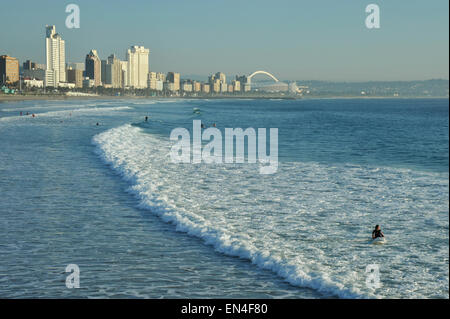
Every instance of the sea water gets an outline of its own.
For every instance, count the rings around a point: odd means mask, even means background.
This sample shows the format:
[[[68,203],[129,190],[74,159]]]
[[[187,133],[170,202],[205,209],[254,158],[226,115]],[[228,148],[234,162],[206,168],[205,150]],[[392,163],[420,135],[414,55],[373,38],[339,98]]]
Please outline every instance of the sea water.
[[[379,99],[251,100],[116,99],[94,100],[4,102],[0,106],[0,298],[51,297],[224,298],[449,298],[449,264],[448,99]],[[193,120],[200,120],[208,127],[214,123],[223,132],[225,128],[278,128],[278,168],[275,174],[261,175],[258,164],[176,164],[170,160],[170,131],[179,127],[191,130]],[[77,264],[80,269],[80,289],[68,289],[65,284],[67,264]],[[370,235],[375,224],[380,224],[388,241],[383,245],[370,245]],[[370,284],[368,269],[374,269],[378,269],[378,285]]]

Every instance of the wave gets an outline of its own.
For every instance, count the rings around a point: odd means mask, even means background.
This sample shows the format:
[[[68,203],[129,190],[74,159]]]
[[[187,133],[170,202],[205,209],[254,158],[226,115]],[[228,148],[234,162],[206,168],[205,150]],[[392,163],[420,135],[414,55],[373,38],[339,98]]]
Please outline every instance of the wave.
[[[43,117],[71,116],[88,115],[94,113],[99,113],[117,111],[121,111],[133,109],[128,106],[119,106],[117,107],[104,107],[80,108],[63,110],[35,113],[36,118]],[[28,119],[32,118],[32,112],[28,115],[16,116],[0,117],[0,121],[7,121]]]
[[[50,111],[54,109],[84,108],[104,106],[110,106],[116,104],[121,101],[107,101],[103,102],[99,101],[95,101],[91,103],[80,103],[73,101],[64,101],[67,102],[62,104],[55,102],[50,102],[46,104],[42,105],[43,104],[37,105],[33,104],[27,105],[21,105],[20,107],[0,109],[1,112],[19,112],[24,110],[27,111],[46,110]]]
[[[282,163],[276,176],[264,176],[257,174],[257,167],[249,164],[233,165],[208,165],[172,164],[169,157],[170,141],[146,133],[141,129],[128,124],[96,135],[92,140],[98,155],[132,185],[128,190],[138,198],[140,208],[148,210],[167,222],[174,224],[177,230],[199,238],[223,254],[246,259],[261,268],[271,270],[292,285],[311,288],[329,296],[344,298],[426,297],[438,291],[448,291],[448,268],[442,260],[448,259],[448,248],[442,240],[448,239],[448,209],[448,179],[443,174],[425,173],[387,168],[363,167],[354,165],[340,166],[328,166],[312,163]],[[366,244],[371,228],[379,219],[390,226],[390,242],[396,243],[381,248]],[[382,263],[383,269],[390,269],[383,274],[384,290],[380,292],[367,288],[365,271],[367,264]],[[443,280],[431,280],[436,274],[423,272],[407,259],[420,256],[430,269],[436,267]],[[425,243],[413,237],[422,232],[437,241],[431,245],[440,251],[431,255],[421,248]],[[411,234],[401,234],[405,224],[415,218],[421,229],[414,224],[407,224]],[[404,273],[410,274],[409,281],[401,284],[395,281]],[[422,221],[439,228],[440,233],[422,226]],[[415,246],[419,248],[412,256],[408,250]],[[420,285],[407,285],[418,281]],[[418,209],[421,205],[428,210]],[[402,241],[394,239],[404,237]],[[420,277],[413,277],[420,272]]]

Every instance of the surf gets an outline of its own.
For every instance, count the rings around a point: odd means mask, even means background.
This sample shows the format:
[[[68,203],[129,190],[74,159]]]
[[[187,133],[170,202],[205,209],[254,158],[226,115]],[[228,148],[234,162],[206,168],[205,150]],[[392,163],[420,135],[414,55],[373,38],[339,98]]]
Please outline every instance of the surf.
[[[445,289],[445,281],[426,280],[434,276],[423,272],[423,267],[413,261],[417,255],[426,265],[445,272],[445,264],[440,261],[448,255],[444,246],[437,243],[449,233],[438,233],[436,229],[448,229],[448,188],[448,174],[399,168],[357,164],[353,163],[281,162],[277,173],[269,177],[259,175],[252,163],[238,164],[175,164],[170,161],[171,142],[168,136],[152,134],[145,128],[126,124],[96,135],[92,141],[100,158],[130,184],[128,191],[136,196],[139,207],[159,216],[163,220],[174,225],[177,230],[202,239],[205,244],[226,255],[245,259],[262,269],[270,270],[294,286],[309,287],[326,295],[344,298],[422,297],[435,294],[436,289]],[[367,264],[380,264],[384,290],[370,290],[365,284]],[[390,239],[390,244],[385,246],[367,245],[373,226],[379,222]],[[408,282],[398,283],[398,278],[407,273],[411,282],[421,282],[421,285],[408,286]],[[431,244],[437,249],[432,254],[420,248]],[[413,231],[405,232],[405,228]]]

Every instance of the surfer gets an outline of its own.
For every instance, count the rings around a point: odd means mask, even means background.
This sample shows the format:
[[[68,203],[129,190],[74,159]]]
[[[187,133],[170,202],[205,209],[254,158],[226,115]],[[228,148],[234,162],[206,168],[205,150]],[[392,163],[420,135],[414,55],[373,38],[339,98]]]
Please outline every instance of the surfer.
[[[148,120],[148,116],[145,116],[145,122],[149,121]]]
[[[378,238],[380,237],[384,237],[384,235],[379,225],[376,225],[375,228],[372,233],[372,239]]]

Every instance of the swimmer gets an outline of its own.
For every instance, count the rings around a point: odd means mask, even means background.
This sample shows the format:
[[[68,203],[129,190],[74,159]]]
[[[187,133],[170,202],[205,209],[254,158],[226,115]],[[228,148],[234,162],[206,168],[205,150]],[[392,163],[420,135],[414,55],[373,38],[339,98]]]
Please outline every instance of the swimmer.
[[[374,239],[380,237],[385,237],[379,225],[376,225],[375,228],[372,233],[372,239]]]

